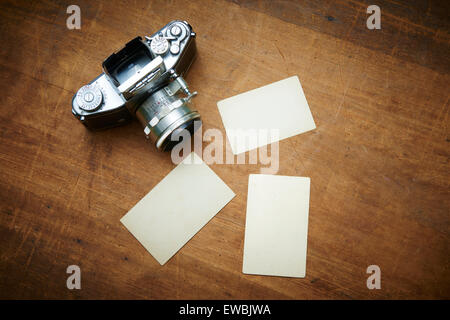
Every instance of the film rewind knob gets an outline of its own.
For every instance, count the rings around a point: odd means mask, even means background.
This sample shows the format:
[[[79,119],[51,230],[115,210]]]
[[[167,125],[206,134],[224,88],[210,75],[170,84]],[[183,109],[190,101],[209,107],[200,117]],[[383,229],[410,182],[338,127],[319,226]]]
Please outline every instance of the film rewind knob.
[[[95,85],[84,85],[77,93],[76,100],[80,108],[86,111],[93,111],[99,107],[102,103],[103,97],[101,90]]]

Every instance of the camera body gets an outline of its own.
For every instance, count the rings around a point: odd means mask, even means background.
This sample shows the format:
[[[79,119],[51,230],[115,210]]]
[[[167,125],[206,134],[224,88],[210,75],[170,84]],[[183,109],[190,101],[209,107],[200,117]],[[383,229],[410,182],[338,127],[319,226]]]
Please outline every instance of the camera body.
[[[88,128],[94,130],[108,128],[124,124],[136,117],[142,124],[145,135],[154,142],[158,150],[170,150],[175,143],[169,138],[177,130],[187,129],[192,133],[194,129],[194,120],[200,121],[200,115],[195,111],[191,109],[191,98],[195,96],[197,92],[191,92],[183,77],[189,69],[196,56],[195,34],[189,24],[185,21],[174,20],[161,29],[150,37],[137,37],[126,44],[122,49],[108,57],[102,64],[103,73],[88,84],[79,89],[72,99],[72,113]]]

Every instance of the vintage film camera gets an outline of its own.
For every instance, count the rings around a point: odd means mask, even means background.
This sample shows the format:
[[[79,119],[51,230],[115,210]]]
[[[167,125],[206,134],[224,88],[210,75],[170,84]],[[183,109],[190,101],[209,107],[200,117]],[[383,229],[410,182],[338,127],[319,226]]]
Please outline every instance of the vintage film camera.
[[[175,20],[171,22],[153,35],[144,39],[137,37],[126,44],[124,48],[108,57],[102,64],[103,73],[87,85],[79,89],[72,99],[72,112],[88,129],[102,129],[123,124],[135,117],[143,124],[145,136],[153,141],[158,150],[171,150],[177,142],[171,140],[172,133],[182,130],[189,130],[192,136],[194,129],[200,127],[193,122],[200,121],[200,114],[190,108],[190,99],[198,93],[190,91],[183,77],[188,70],[196,56],[195,34],[188,22]]]

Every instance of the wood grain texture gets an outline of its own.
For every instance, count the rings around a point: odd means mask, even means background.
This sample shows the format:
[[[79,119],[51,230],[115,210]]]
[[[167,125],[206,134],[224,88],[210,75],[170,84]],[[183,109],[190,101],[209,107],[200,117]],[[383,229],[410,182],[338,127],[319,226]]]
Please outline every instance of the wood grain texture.
[[[262,1],[150,1],[78,1],[82,14],[81,30],[70,31],[66,27],[68,1],[1,1],[0,6],[0,248],[0,298],[46,298],[251,299],[297,299],[450,298],[449,224],[450,201],[449,128],[449,6],[436,2],[382,1],[382,30],[367,30],[365,24],[367,3],[360,1],[318,2]],[[280,175],[311,176],[311,192],[306,279],[296,279],[245,275],[241,273],[248,175],[259,172],[261,165],[211,165],[213,169],[238,195],[165,265],[160,266],[118,220],[173,168],[169,154],[159,153],[147,142],[138,123],[99,132],[88,132],[70,113],[70,101],[77,89],[100,73],[102,60],[137,35],[150,34],[174,18],[190,21],[197,33],[198,56],[187,79],[192,89],[200,92],[194,103],[203,117],[204,127],[224,130],[216,105],[218,100],[294,75],[299,76],[317,126],[316,130],[280,142]],[[66,289],[66,267],[72,264],[80,265],[82,272],[82,290]],[[382,290],[368,290],[366,268],[372,264],[380,265],[382,273]]]

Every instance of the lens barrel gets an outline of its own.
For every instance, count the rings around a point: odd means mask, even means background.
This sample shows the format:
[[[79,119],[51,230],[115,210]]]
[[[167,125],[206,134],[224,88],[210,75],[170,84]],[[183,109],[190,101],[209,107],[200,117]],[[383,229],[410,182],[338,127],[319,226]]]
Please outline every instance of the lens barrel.
[[[188,130],[192,136],[195,128],[194,123],[195,120],[200,121],[200,113],[191,109],[189,99],[182,97],[179,93],[175,94],[165,87],[155,92],[144,101],[136,111],[136,116],[144,127],[144,132],[147,138],[154,142],[158,150],[169,151],[180,141],[171,141],[172,133],[182,130]]]

